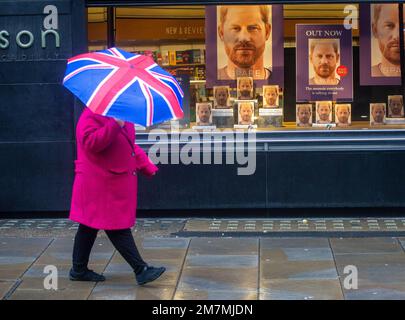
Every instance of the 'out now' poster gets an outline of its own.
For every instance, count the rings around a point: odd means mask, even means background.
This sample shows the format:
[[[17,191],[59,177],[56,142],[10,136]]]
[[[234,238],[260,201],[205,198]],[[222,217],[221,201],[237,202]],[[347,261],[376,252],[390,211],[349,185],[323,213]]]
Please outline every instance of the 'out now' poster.
[[[298,24],[296,27],[296,96],[297,101],[353,101],[353,69],[352,46],[352,32],[341,25],[320,25]]]

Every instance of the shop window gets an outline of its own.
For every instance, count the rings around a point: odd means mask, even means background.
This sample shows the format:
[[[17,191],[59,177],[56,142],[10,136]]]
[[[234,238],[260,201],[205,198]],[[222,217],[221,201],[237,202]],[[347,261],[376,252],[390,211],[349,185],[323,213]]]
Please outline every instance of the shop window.
[[[94,51],[103,50],[107,48],[107,8],[103,7],[92,7],[87,9],[88,19],[88,47],[89,51]]]
[[[400,27],[403,23],[399,16],[401,11],[399,3],[369,4],[317,4],[307,5],[287,4],[283,5],[183,6],[115,7],[115,45],[125,50],[152,56],[155,61],[172,74],[182,79],[183,88],[187,95],[184,106],[185,118],[178,123],[170,122],[158,126],[168,129],[172,125],[199,130],[231,130],[240,128],[259,131],[303,130],[405,129],[405,121],[403,97],[404,87],[401,72],[401,62]],[[89,11],[89,48],[106,46],[106,21],[106,8],[94,8],[94,12]]]

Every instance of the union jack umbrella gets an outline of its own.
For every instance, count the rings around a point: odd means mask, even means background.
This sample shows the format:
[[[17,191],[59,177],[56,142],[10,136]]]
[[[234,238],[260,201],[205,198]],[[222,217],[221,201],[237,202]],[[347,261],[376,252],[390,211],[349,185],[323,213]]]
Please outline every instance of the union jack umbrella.
[[[106,50],[78,55],[69,59],[63,81],[63,85],[67,88],[88,107],[97,114],[113,117],[138,124],[146,127],[172,119],[179,119],[183,117],[182,102],[184,95],[177,81],[167,72],[160,67],[149,57],[142,55],[129,53],[117,48],[111,48]]]

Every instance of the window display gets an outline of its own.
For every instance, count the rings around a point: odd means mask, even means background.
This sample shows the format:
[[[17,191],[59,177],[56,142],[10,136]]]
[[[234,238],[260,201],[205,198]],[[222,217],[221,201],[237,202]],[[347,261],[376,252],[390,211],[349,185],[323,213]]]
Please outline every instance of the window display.
[[[253,77],[239,77],[241,78],[237,78],[237,96],[239,100],[248,100],[253,98]]]
[[[219,5],[217,6],[206,6],[205,12],[206,24],[206,39],[207,61],[211,61],[207,66],[207,86],[211,87],[215,85],[232,85],[234,80],[240,77],[251,77],[255,80],[255,84],[260,87],[267,84],[276,84],[283,86],[284,75],[283,32],[283,5]]]
[[[361,65],[361,85],[399,85],[401,82],[400,49],[399,36],[399,5],[394,3],[386,3],[384,4],[362,4],[360,8],[361,20],[360,50],[362,56]]]
[[[371,103],[370,106],[370,125],[374,126],[375,125],[385,125],[386,123],[386,103]]]
[[[335,121],[337,126],[340,127],[346,127],[351,125],[351,105],[349,104],[336,104],[335,107]]]
[[[297,127],[308,127],[312,126],[312,104],[297,104],[296,107],[296,121]]]
[[[211,103],[207,102],[203,102],[205,103],[197,103],[196,106],[196,110],[197,110],[196,114],[197,122],[196,120],[197,126],[212,126],[212,108]]]
[[[279,87],[277,86],[263,86],[263,107],[266,108],[279,108]]]
[[[297,62],[296,79],[296,96],[297,101],[315,101],[319,100],[348,101],[352,100],[353,96],[352,40],[352,32],[341,25],[298,24],[296,27],[296,58]]]
[[[218,109],[226,109],[230,107],[231,107],[230,102],[230,90],[229,86],[217,86],[213,88],[214,96],[214,107]]]
[[[286,4],[157,6],[140,9],[120,7],[116,10],[116,46],[126,50],[151,56],[159,65],[182,81],[182,90],[188,94],[183,107],[187,117],[178,121],[178,129],[215,130],[253,129],[260,133],[281,130],[318,130],[405,129],[404,87],[401,83],[401,73],[404,63],[400,58],[404,45],[399,39],[401,3],[387,3],[351,3],[349,14],[345,4]],[[89,8],[89,47],[99,49],[107,45],[96,25],[95,14],[101,10]],[[172,127],[168,122],[158,127],[168,129]],[[101,19],[100,28],[105,28],[105,19]]]
[[[403,96],[401,95],[391,95],[393,96],[388,96],[388,118],[403,119],[404,119],[404,111]]]
[[[331,124],[332,122],[332,113],[333,115],[332,101],[317,101],[316,104],[316,124]]]

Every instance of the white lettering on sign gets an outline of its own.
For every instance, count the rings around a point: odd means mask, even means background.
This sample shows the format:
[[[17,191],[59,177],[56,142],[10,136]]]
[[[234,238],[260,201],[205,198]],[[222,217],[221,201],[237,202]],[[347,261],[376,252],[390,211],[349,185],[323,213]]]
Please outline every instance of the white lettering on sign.
[[[55,42],[55,47],[58,48],[60,47],[60,38],[59,34],[56,30],[58,29],[58,11],[56,5],[48,5],[44,7],[43,13],[48,15],[44,18],[43,22],[43,26],[46,30],[41,30],[41,47],[46,49],[48,35],[53,35]],[[33,32],[26,30],[21,30],[16,32],[15,39],[17,46],[23,49],[29,48],[33,45],[35,40]],[[9,48],[10,44],[10,32],[6,30],[0,30],[0,49],[5,49]]]
[[[325,35],[325,36],[332,37],[341,37],[342,33],[342,31],[332,30],[326,30],[324,31]]]
[[[8,48],[9,44],[9,40],[6,38],[9,37],[9,32],[5,30],[1,30],[0,33],[0,47],[1,49],[5,49]]]
[[[328,37],[341,37],[342,33],[342,31],[338,30],[308,30],[304,33],[309,37],[321,37],[325,36]]]
[[[202,26],[183,26],[179,27],[166,27],[165,30],[166,34],[171,35],[178,35],[176,34],[183,35],[203,35],[204,33],[204,27]]]

